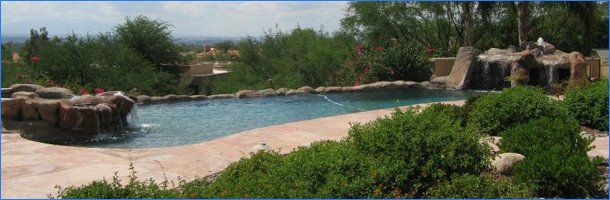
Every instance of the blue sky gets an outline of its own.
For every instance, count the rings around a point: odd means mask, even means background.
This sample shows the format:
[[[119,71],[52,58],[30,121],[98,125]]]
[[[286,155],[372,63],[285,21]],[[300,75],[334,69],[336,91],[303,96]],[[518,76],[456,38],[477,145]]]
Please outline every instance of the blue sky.
[[[77,34],[92,34],[111,31],[114,26],[124,21],[125,17],[132,17],[140,15],[161,19],[173,25],[172,30],[174,36],[252,36],[262,35],[263,31],[277,26],[282,30],[288,30],[297,26],[318,28],[323,27],[327,31],[332,32],[339,29],[340,20],[345,14],[347,2],[2,2],[2,35],[28,35],[31,28],[47,27],[51,35],[65,35],[73,32]]]

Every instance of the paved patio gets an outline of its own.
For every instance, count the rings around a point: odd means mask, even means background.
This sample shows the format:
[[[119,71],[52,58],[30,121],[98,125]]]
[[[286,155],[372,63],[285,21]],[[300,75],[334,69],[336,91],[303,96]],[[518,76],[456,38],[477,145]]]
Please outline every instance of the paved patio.
[[[286,154],[299,146],[303,146],[319,140],[338,140],[346,136],[351,123],[364,123],[392,113],[395,109],[381,109],[377,110],[315,119],[284,124],[255,129],[196,144],[163,148],[127,149],[88,148],[54,145],[36,142],[21,138],[18,133],[8,133],[2,134],[2,198],[44,198],[49,194],[56,194],[55,185],[68,186],[76,186],[104,178],[110,179],[116,170],[121,178],[127,178],[130,163],[134,164],[138,177],[142,179],[150,178],[161,181],[166,177],[172,181],[180,177],[185,178],[204,177],[219,172],[230,164],[248,155],[250,151],[259,141],[263,140],[274,149]],[[595,153],[608,157],[608,136],[595,142]],[[444,103],[460,105],[465,101],[452,101]]]

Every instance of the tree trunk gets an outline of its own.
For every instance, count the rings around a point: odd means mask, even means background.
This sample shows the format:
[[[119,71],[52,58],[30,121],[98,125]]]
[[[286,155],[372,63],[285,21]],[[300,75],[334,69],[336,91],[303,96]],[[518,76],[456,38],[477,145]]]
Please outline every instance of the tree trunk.
[[[464,34],[464,45],[467,46],[472,46],[473,44],[473,38],[472,40],[473,35],[472,14],[471,10],[472,2],[463,2],[462,4],[462,8],[464,20],[464,29],[465,27]]]
[[[527,19],[529,15],[528,4],[530,3],[526,2],[518,2],[518,32],[519,44],[521,47],[525,47],[525,45],[528,41],[527,36]]]

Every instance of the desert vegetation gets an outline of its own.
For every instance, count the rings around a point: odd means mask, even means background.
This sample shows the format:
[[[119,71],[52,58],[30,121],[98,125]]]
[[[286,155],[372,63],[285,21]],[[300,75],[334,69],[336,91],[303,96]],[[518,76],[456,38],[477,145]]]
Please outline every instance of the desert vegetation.
[[[236,42],[224,41],[215,45],[219,53],[198,58],[191,53],[202,51],[201,47],[177,45],[173,42],[169,24],[142,16],[126,20],[108,33],[85,36],[74,35],[64,38],[49,38],[47,29],[32,30],[29,39],[23,47],[16,48],[3,43],[3,85],[28,82],[49,85],[64,86],[77,91],[90,91],[98,87],[114,90],[134,91],[149,95],[180,94],[186,92],[179,79],[183,66],[190,62],[207,61],[234,61],[227,68],[232,72],[229,76],[214,80],[209,93],[232,93],[243,89],[296,88],[306,85],[313,86],[349,86],[381,81],[402,80],[421,81],[430,79],[430,64],[427,59],[433,56],[454,56],[460,46],[472,45],[480,49],[513,45],[519,46],[521,41],[514,30],[521,30],[516,22],[525,16],[527,31],[524,38],[542,37],[564,51],[579,51],[587,55],[593,47],[607,47],[608,35],[603,33],[607,26],[607,3],[581,2],[550,3],[544,2],[517,4],[510,2],[481,2],[477,3],[459,2],[434,3],[416,2],[351,2],[346,15],[341,21],[341,29],[333,33],[305,27],[287,31],[269,30],[261,37],[248,37]],[[10,52],[19,52],[24,62],[9,62]],[[528,15],[522,16],[525,8]]]

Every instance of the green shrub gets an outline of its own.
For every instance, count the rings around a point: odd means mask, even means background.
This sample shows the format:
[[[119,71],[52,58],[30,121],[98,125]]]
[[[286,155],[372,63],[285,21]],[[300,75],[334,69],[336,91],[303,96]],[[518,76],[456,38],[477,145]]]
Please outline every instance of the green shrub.
[[[380,195],[386,197],[393,197],[397,194],[402,197],[422,197],[427,189],[439,182],[448,179],[451,175],[468,173],[477,174],[486,168],[489,152],[487,148],[478,143],[478,135],[464,130],[460,125],[459,121],[454,119],[449,113],[428,111],[417,115],[411,111],[398,111],[389,117],[379,119],[369,124],[353,126],[349,133],[348,140],[353,143],[358,150],[367,155],[373,164],[373,170],[377,183],[380,187]]]
[[[608,100],[609,102],[608,93],[608,80],[600,80],[588,87],[576,90],[569,90],[565,96],[564,101],[563,99],[564,104],[573,116],[579,120],[581,125],[604,131],[608,131]]]
[[[220,174],[217,179],[202,196],[219,198],[302,198],[326,197],[343,198],[365,197],[369,195],[369,191],[372,184],[372,179],[369,174],[368,160],[347,143],[327,141],[315,143],[308,147],[301,147],[297,150],[283,157],[275,153],[258,153],[249,158],[233,164]]]
[[[212,84],[212,93],[232,93],[242,89],[260,89],[285,87],[290,88],[296,88],[307,85],[313,87],[329,85],[338,85],[340,77],[338,75],[349,56],[349,51],[353,46],[353,38],[347,37],[340,34],[330,35],[321,30],[317,31],[311,28],[297,28],[287,32],[268,32],[260,39],[250,37],[243,39],[236,44],[239,55],[238,64],[231,66],[232,73],[220,80],[214,80]]]
[[[471,175],[457,175],[452,177],[450,181],[444,182],[432,188],[428,193],[428,197],[433,198],[530,198],[535,197],[533,189],[530,185],[522,183],[517,183],[507,179],[503,179],[495,180],[491,177],[487,176]]]
[[[546,151],[551,148],[557,146],[563,148],[568,152],[581,153],[588,151],[592,140],[583,138],[580,134],[580,126],[576,120],[570,117],[566,118],[545,118],[533,120],[525,124],[520,125],[500,133],[502,137],[500,144],[501,149],[507,152],[513,152],[525,155],[526,156],[533,155],[539,152]]]
[[[599,161],[590,161],[587,155],[592,139],[585,139],[580,134],[580,127],[577,121],[570,117],[565,118],[545,118],[533,120],[528,123],[517,126],[501,133],[502,139],[499,145],[503,151],[520,153],[524,155],[525,159],[514,166],[513,170],[517,181],[531,184],[536,186],[536,193],[538,197],[556,197],[571,198],[598,197],[602,177],[597,168]]]
[[[515,164],[513,167],[515,181],[536,185],[536,196],[541,197],[554,198],[558,197],[563,198],[594,198],[607,197],[607,193],[604,194],[602,181],[605,179],[596,167],[601,163],[601,159],[590,160],[586,153],[582,152],[575,153],[566,151],[565,147],[555,146],[545,151],[541,151],[534,154],[527,155],[525,159]]]
[[[542,89],[526,86],[520,86],[502,90],[504,91],[498,93],[488,94],[481,97],[474,103],[474,106],[468,115],[468,126],[474,126],[484,133],[492,135],[496,135],[500,132],[516,125],[546,116],[557,116],[565,114],[565,111],[555,104],[551,103],[548,97],[543,93]]]

